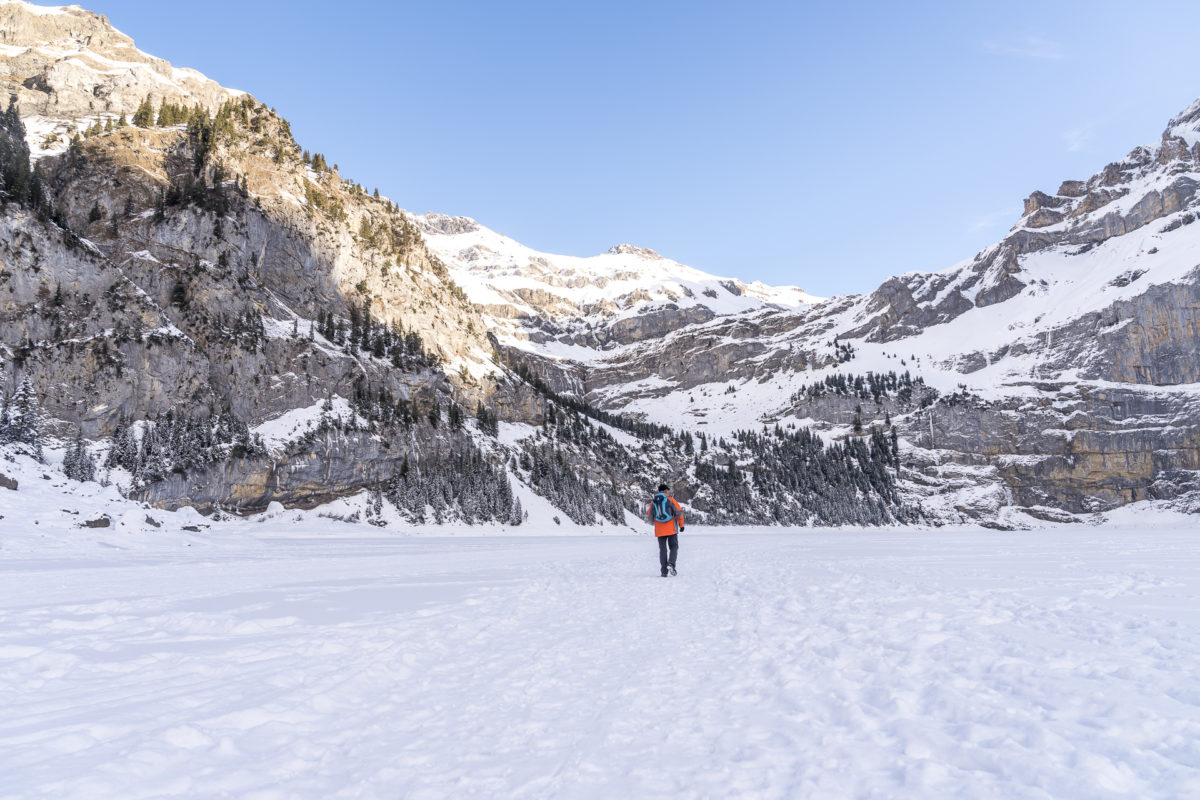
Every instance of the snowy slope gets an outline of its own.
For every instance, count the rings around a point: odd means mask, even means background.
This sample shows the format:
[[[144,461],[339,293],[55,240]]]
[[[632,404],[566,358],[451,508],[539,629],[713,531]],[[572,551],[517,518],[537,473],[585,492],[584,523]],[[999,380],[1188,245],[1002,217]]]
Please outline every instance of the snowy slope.
[[[397,797],[762,798],[1183,798],[1200,794],[1200,617],[1200,544],[1193,519],[1148,502],[1132,504],[1088,525],[1049,525],[1031,535],[963,529],[851,531],[689,528],[682,538],[678,578],[657,578],[656,547],[647,533],[611,527],[600,537],[551,522],[554,509],[530,494],[530,523],[477,536],[460,527],[375,526],[339,520],[357,510],[355,497],[309,511],[274,509],[252,518],[205,519],[192,510],[165,512],[122,498],[115,488],[64,480],[53,447],[45,464],[0,450],[0,474],[19,480],[17,491],[0,487],[0,731],[0,798]],[[263,425],[256,431],[274,444],[303,432],[319,409]],[[501,425],[501,444],[532,434],[529,426]],[[338,397],[330,413],[350,413]]]
[[[205,547],[164,548],[126,538],[122,549],[0,553],[0,706],[0,798],[304,797],[841,798],[1180,798],[1200,795],[1200,646],[1197,537],[1181,529],[1088,528],[1027,536],[957,531],[687,534],[681,545],[679,578],[660,580],[649,537],[430,539],[330,534],[283,520],[240,524],[241,540],[226,536]]]
[[[798,308],[821,300],[796,287],[775,287],[714,276],[663,257],[653,251],[621,244],[600,255],[581,257],[550,254],[536,251],[469,219],[429,213],[412,217],[421,229],[429,248],[444,261],[471,301],[490,311],[506,342],[529,348],[528,332],[512,320],[518,316],[560,322],[579,331],[620,321],[662,308],[701,309],[719,317],[774,307]],[[586,348],[573,353],[586,358]]]

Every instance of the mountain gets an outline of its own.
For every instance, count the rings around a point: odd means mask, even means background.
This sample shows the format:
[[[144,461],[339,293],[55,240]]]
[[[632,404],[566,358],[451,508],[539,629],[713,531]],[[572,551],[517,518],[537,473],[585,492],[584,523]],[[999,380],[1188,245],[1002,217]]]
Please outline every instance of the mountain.
[[[106,18],[73,5],[56,7],[39,6],[17,0],[1,0],[0,5],[0,77],[20,105],[35,152],[62,152],[68,143],[67,130],[72,121],[103,113],[133,113],[149,94],[171,103],[200,104],[211,109],[244,93],[222,87],[194,70],[174,68],[167,61],[139,52],[131,38],[112,27]]]
[[[305,408],[318,420],[335,398],[387,397],[391,413],[425,414],[451,391],[441,364],[470,372],[491,357],[481,322],[393,203],[367,194],[295,144],[286,121],[244,93],[224,90],[199,75],[138,53],[104,18],[74,7],[50,9],[12,1],[0,6],[8,36],[2,60],[5,78],[23,118],[46,203],[5,204],[2,339],[8,346],[11,391],[23,376],[32,379],[48,417],[88,438],[110,439],[148,419],[228,415],[244,426],[259,426]],[[391,476],[393,456],[361,434],[330,445],[308,475],[304,460],[239,451],[209,475],[175,461],[147,471],[135,490],[156,503],[260,507],[271,499],[312,504]],[[125,125],[145,103],[156,111],[144,125]],[[47,130],[65,140],[57,149],[41,138]],[[477,391],[468,384],[456,396],[466,403]]]
[[[901,274],[867,295],[844,296],[794,309],[771,309],[712,320],[606,357],[579,359],[571,375],[596,404],[657,421],[680,420],[722,432],[754,423],[810,425],[837,437],[847,435],[857,407],[863,426],[891,418],[908,442],[907,465],[938,484],[963,484],[963,497],[950,500],[962,513],[990,515],[1009,505],[1085,513],[1139,500],[1183,497],[1188,508],[1195,507],[1200,451],[1200,331],[1195,313],[1200,296],[1200,201],[1200,105],[1198,100],[1169,122],[1158,144],[1138,148],[1086,180],[1065,180],[1053,195],[1036,190],[1025,202],[1025,213],[1003,240],[943,272]],[[835,376],[877,376],[908,372],[928,388],[903,403],[878,390],[830,385]],[[530,347],[545,367],[556,363],[552,351]]]
[[[547,254],[530,249],[467,218],[430,214],[414,217],[431,249],[447,264],[470,300],[496,321],[507,320],[498,336],[512,345],[527,340],[540,346],[555,343],[583,359],[589,349],[608,354],[624,345],[658,337],[691,324],[709,321],[717,317],[771,308],[797,308],[820,300],[795,287],[775,287],[712,276],[659,255],[655,251],[622,243],[599,255],[586,258]]]
[[[49,9],[13,1],[0,6],[12,31],[0,60],[12,101],[0,120],[0,342],[3,361],[0,442],[47,456],[73,478],[115,483],[128,497],[168,508],[192,506],[208,513],[262,511],[274,503],[312,508],[348,496],[361,506],[352,516],[383,524],[385,502],[413,522],[626,524],[641,511],[645,487],[673,474],[680,496],[711,521],[742,519],[746,508],[780,521],[888,522],[917,516],[895,491],[895,449],[863,441],[832,445],[800,433],[764,441],[699,442],[690,432],[610,414],[546,383],[523,362],[505,357],[493,318],[455,280],[477,293],[481,284],[425,242],[433,219],[406,214],[387,198],[341,176],[329,160],[296,144],[287,122],[256,99],[142,54],[104,18],[75,7]],[[643,289],[621,274],[660,260],[641,252],[618,252],[579,270],[577,289],[593,281],[616,310],[599,313],[610,336],[619,338],[635,318],[669,325],[669,294],[700,293],[705,301],[687,312],[708,315],[766,307],[766,298],[795,302],[797,292],[722,282],[675,264],[671,279]],[[766,457],[775,459],[769,504],[748,487],[743,469]],[[576,329],[594,322],[563,313],[545,323]],[[803,470],[785,459],[787,453],[803,453]]]
[[[1197,396],[1197,197],[1200,103],[1173,119],[1159,144],[1138,149],[1091,178],[1030,195],[1023,217],[1002,241],[945,272],[898,275],[869,294],[817,299],[800,290],[713,276],[629,244],[586,258],[539,253],[464,217],[407,213],[295,142],[287,121],[254,97],[142,53],[104,18],[75,6],[52,8],[0,1],[0,76],[13,99],[0,124],[0,441],[45,455],[73,477],[115,483],[127,497],[165,507],[251,513],[275,503],[310,508],[342,498],[359,518],[385,524],[385,502],[413,522],[631,524],[649,488],[666,476],[694,518],[710,522],[865,524],[974,520],[1005,527],[1026,526],[1148,500],[1200,508]]]

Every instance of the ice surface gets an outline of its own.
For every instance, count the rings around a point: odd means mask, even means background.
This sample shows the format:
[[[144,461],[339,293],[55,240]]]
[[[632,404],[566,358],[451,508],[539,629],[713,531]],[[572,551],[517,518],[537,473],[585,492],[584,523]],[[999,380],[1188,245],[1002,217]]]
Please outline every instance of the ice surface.
[[[1086,526],[1019,534],[970,531],[687,531],[682,538],[678,578],[659,579],[655,544],[649,536],[434,538],[370,535],[368,526],[321,527],[277,509],[266,521],[237,523],[210,541],[151,530],[117,539],[122,547],[0,549],[0,798],[311,797],[1183,798],[1200,796],[1200,538],[1184,527]]]

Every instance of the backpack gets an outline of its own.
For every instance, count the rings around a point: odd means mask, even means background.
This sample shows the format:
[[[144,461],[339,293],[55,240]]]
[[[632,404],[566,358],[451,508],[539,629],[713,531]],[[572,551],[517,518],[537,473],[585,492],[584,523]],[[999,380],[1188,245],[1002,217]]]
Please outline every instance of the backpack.
[[[652,502],[652,514],[655,521],[661,523],[669,522],[675,519],[678,514],[678,510],[665,493],[656,493]]]

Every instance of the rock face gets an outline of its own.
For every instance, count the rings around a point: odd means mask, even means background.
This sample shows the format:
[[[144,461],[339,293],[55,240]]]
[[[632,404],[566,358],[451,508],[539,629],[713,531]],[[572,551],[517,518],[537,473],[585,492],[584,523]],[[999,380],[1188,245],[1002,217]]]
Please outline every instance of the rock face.
[[[363,376],[406,398],[429,393],[444,379],[394,374],[335,351],[308,337],[319,310],[346,315],[349,302],[366,302],[384,322],[421,329],[447,358],[487,352],[487,342],[464,328],[483,323],[427,270],[431,262],[414,249],[409,266],[384,274],[351,233],[271,196],[248,198],[229,192],[230,212],[221,218],[193,205],[170,207],[157,220],[152,199],[166,191],[171,158],[189,155],[185,134],[174,132],[121,132],[87,142],[68,155],[43,161],[42,169],[68,222],[96,241],[96,249],[66,243],[53,227],[38,224],[30,214],[12,209],[0,221],[7,234],[0,243],[0,312],[5,341],[41,343],[22,355],[22,368],[44,383],[43,402],[54,417],[81,424],[86,435],[108,435],[120,418],[156,418],[184,398],[211,412],[224,409],[253,424],[314,403]],[[89,222],[89,205],[104,209],[103,218]],[[264,319],[262,330],[248,330],[245,319]],[[255,188],[279,193],[282,187],[264,184]],[[227,165],[239,163],[240,154],[229,152]]]
[[[57,230],[38,224],[31,214],[11,206],[0,218],[0,330],[22,370],[38,379],[43,405],[53,418],[78,422],[89,437],[109,434],[112,422],[123,413],[158,415],[174,405],[178,398],[204,390],[204,368],[192,357],[190,344],[171,329],[162,309],[121,274],[115,265],[90,248],[68,245]],[[135,324],[145,337],[103,336],[106,331],[117,332]],[[10,392],[15,389],[16,370],[9,373],[13,384],[2,388]]]
[[[1179,282],[1149,286],[1144,293],[1116,302],[1101,312],[1086,315],[1055,331],[1053,336],[1061,341],[1077,343],[1078,351],[1090,350],[1080,372],[1081,377],[1094,380],[1163,387],[1200,382],[1200,264]],[[1070,367],[1071,352],[1065,348],[1057,363],[1065,370]]]
[[[611,247],[607,252],[614,255],[621,255],[630,254],[653,260],[661,260],[663,257],[653,250],[648,248],[640,248],[633,245],[623,243]]]
[[[4,81],[7,94],[17,96],[23,114],[72,119],[105,113],[131,115],[146,97],[191,105],[197,103],[213,110],[223,102],[240,94],[223,88],[193,70],[176,69],[162,59],[153,58],[136,49],[133,40],[113,28],[105,17],[75,6],[52,8],[20,2],[0,3],[0,43],[6,58],[0,59],[0,80]]]
[[[305,446],[296,448],[281,458],[234,459],[217,463],[201,473],[186,476],[174,475],[134,493],[134,498],[171,510],[189,505],[206,514],[218,509],[244,514],[265,511],[271,502],[280,502],[289,507],[311,508],[371,487],[383,485],[393,476],[397,464],[407,455],[415,456],[408,443],[394,443],[366,434],[344,435],[331,431]]]
[[[373,420],[323,433],[325,446],[279,443],[271,453],[236,456],[205,467],[194,465],[135,486],[138,496],[160,505],[259,510],[272,500],[307,505],[381,485],[403,461],[431,451],[464,452],[467,439],[418,422],[493,396],[530,415],[528,399],[499,388],[486,326],[402,211],[323,166],[305,162],[286,122],[253,99],[142,54],[102,17],[71,7],[57,10],[4,2],[0,7],[0,68],[30,121],[53,115],[61,127],[98,114],[130,113],[149,96],[154,104],[185,102],[211,109],[198,126],[103,127],[36,163],[54,215],[7,201],[0,212],[0,395],[11,396],[23,379],[32,380],[51,433],[101,440],[142,421],[227,416],[251,428],[338,398],[356,399],[363,409],[402,408],[406,425],[403,443],[382,434]],[[28,133],[37,154],[37,131]]]
[[[1151,395],[1132,389],[1101,389],[1063,386],[1053,401],[1045,398],[1019,405],[1007,401],[975,408],[934,409],[931,431],[916,420],[909,433],[926,444],[931,436],[935,447],[953,461],[993,464],[1018,505],[1047,506],[1082,513],[1104,510],[1134,501],[1172,497],[1178,490],[1194,491],[1200,463],[1200,402],[1189,392],[1173,392]]]

